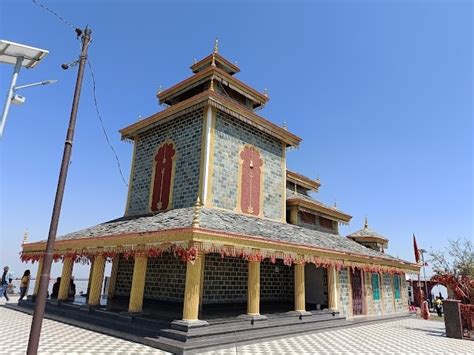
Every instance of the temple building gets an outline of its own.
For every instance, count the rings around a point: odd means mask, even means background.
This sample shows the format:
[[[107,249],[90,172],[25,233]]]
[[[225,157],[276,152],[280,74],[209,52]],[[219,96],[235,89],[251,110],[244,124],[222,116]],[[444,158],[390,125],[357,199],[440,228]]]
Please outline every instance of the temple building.
[[[408,310],[407,288],[404,273],[419,271],[418,265],[390,256],[385,251],[388,240],[369,229],[367,223],[362,230],[345,237],[339,235],[339,226],[350,222],[351,216],[312,197],[320,188],[321,182],[287,169],[286,151],[300,144],[301,138],[256,113],[269,102],[268,96],[243,83],[235,76],[241,69],[219,54],[217,44],[212,53],[191,66],[192,76],[159,93],[157,97],[165,109],[120,130],[122,139],[133,143],[133,156],[126,207],[123,217],[59,237],[55,244],[55,260],[63,264],[59,300],[67,300],[67,289],[75,263],[84,262],[90,265],[90,284],[87,301],[89,307],[100,307],[105,263],[112,263],[107,303],[124,304],[129,314],[140,314],[162,307],[176,310],[174,324],[184,327],[197,325],[205,327],[212,316],[223,314],[261,321],[273,312],[304,316],[318,310],[331,310],[346,318],[404,313]],[[21,257],[25,261],[37,261],[41,264],[46,241],[24,243]]]

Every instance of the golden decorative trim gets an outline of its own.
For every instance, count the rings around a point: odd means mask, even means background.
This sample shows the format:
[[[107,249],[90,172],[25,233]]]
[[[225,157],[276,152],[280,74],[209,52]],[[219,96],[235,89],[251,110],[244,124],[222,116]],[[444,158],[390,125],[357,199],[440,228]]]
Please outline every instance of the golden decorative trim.
[[[129,180],[127,196],[127,200],[126,203],[124,216],[128,216],[128,213],[130,201],[133,185],[132,181],[133,181],[135,170],[135,165],[136,147],[139,141],[140,140],[137,136],[133,142],[133,150],[131,163]]]
[[[202,124],[201,145],[201,151],[199,169],[199,181],[198,194],[202,201],[206,201],[203,195],[204,188],[203,184],[204,184],[205,169],[206,147],[206,142],[207,120],[207,112],[208,106],[203,106],[203,120]]]
[[[55,252],[60,253],[70,249],[79,251],[84,250],[92,252],[106,252],[110,248],[114,248],[118,246],[136,248],[137,245],[158,245],[162,246],[168,243],[188,243],[192,241],[197,242],[248,249],[257,249],[283,255],[294,255],[295,259],[299,255],[304,255],[309,263],[314,258],[320,258],[324,260],[342,261],[346,267],[364,267],[365,265],[382,266],[388,269],[395,268],[408,272],[419,272],[420,266],[416,264],[401,261],[344,252],[312,247],[294,243],[273,241],[260,237],[240,235],[197,228],[180,228],[170,230],[153,232],[133,233],[116,236],[108,236],[96,238],[88,238],[68,240],[57,240],[55,246]],[[23,249],[24,254],[43,252],[46,242],[24,244]]]
[[[283,178],[282,185],[282,209],[281,216],[282,222],[286,223],[286,185],[287,181],[286,166],[286,144],[282,142],[282,151],[281,166]]]
[[[211,119],[210,137],[209,154],[209,167],[207,183],[207,194],[205,207],[213,207],[212,197],[213,199],[213,194],[212,190],[213,186],[214,162],[215,148],[215,137],[216,117],[217,117],[216,113],[216,109],[212,106]]]

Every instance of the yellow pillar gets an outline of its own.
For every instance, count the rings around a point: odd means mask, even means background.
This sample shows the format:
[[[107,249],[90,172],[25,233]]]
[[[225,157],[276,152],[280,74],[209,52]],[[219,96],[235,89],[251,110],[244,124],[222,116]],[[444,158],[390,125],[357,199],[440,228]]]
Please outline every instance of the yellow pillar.
[[[69,291],[71,279],[74,263],[74,259],[71,257],[65,257],[63,261],[63,266],[60,285],[58,296],[58,300],[67,300],[69,295]]]
[[[185,291],[184,295],[183,316],[183,320],[188,321],[193,321],[198,320],[201,288],[202,269],[204,264],[204,255],[201,253],[199,253],[193,265],[189,260],[187,263],[186,276]]]
[[[128,311],[131,313],[138,313],[142,311],[144,291],[146,275],[147,265],[147,254],[136,254],[135,257],[133,274],[131,290],[130,294],[129,307]]]
[[[104,274],[104,270],[106,258],[101,254],[95,255],[94,262],[92,268],[92,276],[90,284],[90,288],[88,300],[88,305],[92,306],[96,306],[100,304],[100,299],[102,288]]]
[[[296,225],[298,224],[298,207],[296,206],[290,206],[290,223]]]
[[[112,266],[111,275],[109,280],[108,293],[108,298],[110,299],[114,297],[115,295],[115,291],[117,279],[118,272],[119,256],[118,254],[113,257],[112,262]]]
[[[33,294],[35,297],[38,293],[39,289],[39,285],[41,276],[43,261],[43,257],[41,257],[38,261],[38,267],[35,282],[34,292]]]
[[[260,309],[259,311],[260,301],[260,261],[254,261],[248,260],[248,280],[247,303],[247,314],[251,316],[256,316],[260,315]]]
[[[304,263],[295,263],[294,266],[294,293],[295,311],[301,312],[305,312],[305,279],[304,270],[305,266]]]
[[[335,266],[329,266],[327,269],[328,291],[328,308],[331,309],[336,310],[338,307],[338,299],[337,276],[337,272],[335,268]]]

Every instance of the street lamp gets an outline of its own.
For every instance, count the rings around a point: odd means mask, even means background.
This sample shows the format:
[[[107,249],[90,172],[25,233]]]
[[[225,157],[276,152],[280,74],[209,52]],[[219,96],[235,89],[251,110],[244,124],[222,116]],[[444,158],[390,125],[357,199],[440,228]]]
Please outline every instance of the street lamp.
[[[0,40],[0,62],[14,65],[13,75],[7,95],[0,122],[0,138],[2,137],[10,106],[11,103],[20,105],[24,103],[26,99],[22,96],[15,93],[20,89],[40,85],[46,85],[56,82],[56,80],[48,80],[28,85],[16,86],[16,83],[21,67],[24,67],[28,69],[33,68],[49,53],[49,51],[16,43],[4,40]]]
[[[427,253],[427,250],[423,249],[419,249],[420,254],[421,252],[423,267],[424,280],[425,288],[425,297],[426,297],[431,309],[431,295],[428,295],[428,288],[426,275],[425,266],[424,254]]]

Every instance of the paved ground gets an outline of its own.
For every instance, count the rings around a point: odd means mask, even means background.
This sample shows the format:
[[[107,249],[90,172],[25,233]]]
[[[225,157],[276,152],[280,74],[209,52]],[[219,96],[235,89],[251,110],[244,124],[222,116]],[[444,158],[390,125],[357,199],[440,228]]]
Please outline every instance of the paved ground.
[[[436,321],[425,321],[421,319],[411,318],[395,321],[330,331],[249,345],[206,353],[207,354],[346,354],[474,354],[474,342],[445,338],[444,333],[444,323]],[[41,354],[167,354],[152,348],[50,320],[45,318],[39,352]],[[0,303],[0,327],[1,331],[0,354],[24,354],[26,349],[31,321],[31,316],[26,314],[5,308]]]

